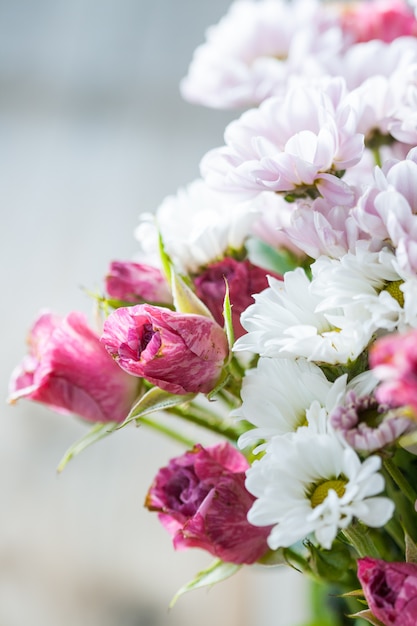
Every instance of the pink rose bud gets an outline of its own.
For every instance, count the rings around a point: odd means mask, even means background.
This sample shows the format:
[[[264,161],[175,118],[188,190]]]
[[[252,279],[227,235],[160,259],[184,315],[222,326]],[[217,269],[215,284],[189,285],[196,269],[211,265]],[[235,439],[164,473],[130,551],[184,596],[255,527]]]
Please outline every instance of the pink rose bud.
[[[366,557],[358,560],[358,576],[370,609],[374,616],[386,626],[415,626],[417,622],[417,565],[403,562],[386,562],[382,560]]]
[[[204,272],[194,279],[197,296],[204,302],[211,312],[215,319],[220,325],[224,325],[223,312],[223,307],[226,287],[225,282],[226,278],[229,288],[229,295],[232,308],[232,321],[236,339],[246,332],[240,322],[241,313],[254,302],[253,295],[259,293],[268,287],[267,275],[272,275],[277,278],[281,277],[265,269],[252,264],[249,260],[239,261],[229,257],[209,266]]]
[[[106,277],[106,293],[111,297],[115,299],[134,304],[140,303],[144,301],[149,302],[165,304],[170,304],[173,300],[167,282],[159,269],[148,265],[130,262],[113,261],[110,266],[109,271]]]
[[[245,472],[249,465],[244,456],[229,443],[225,442],[205,448],[198,444],[191,450],[179,457],[172,459],[166,467],[160,469],[148,493],[145,504],[148,509],[158,512],[160,521],[172,536],[175,549],[179,550],[194,547],[204,549],[221,560],[233,563],[254,563],[268,551],[267,540],[271,527],[254,527],[247,521],[247,514],[255,499],[245,488]]]
[[[15,370],[11,378],[9,401],[13,403],[22,397],[45,404],[61,413],[74,413],[91,422],[122,422],[127,415],[136,397],[138,389],[137,380],[119,369],[100,343],[99,336],[88,327],[86,319],[82,313],[72,312],[64,318],[50,313],[41,314],[31,329],[28,341],[29,345],[29,353]]]
[[[226,335],[222,328],[212,319],[201,315],[179,313],[160,307],[144,304],[130,307],[123,307],[116,310],[108,317],[104,324],[104,330],[101,340],[106,348],[121,368],[133,375],[142,377],[164,390],[174,394],[208,393],[215,387],[221,375],[225,360],[228,355],[228,345]]]
[[[377,340],[370,351],[369,360],[370,365],[376,378],[382,381],[375,394],[378,401],[394,407],[401,406],[410,406],[417,413],[417,330],[413,330],[403,334],[394,334],[385,336]]]

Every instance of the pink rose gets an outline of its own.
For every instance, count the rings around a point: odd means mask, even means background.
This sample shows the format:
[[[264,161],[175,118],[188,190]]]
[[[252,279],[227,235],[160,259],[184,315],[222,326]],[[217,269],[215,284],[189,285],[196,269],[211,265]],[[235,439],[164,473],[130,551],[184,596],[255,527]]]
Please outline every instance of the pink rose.
[[[358,559],[358,576],[370,609],[376,618],[386,626],[415,626],[417,622],[417,565],[403,562],[391,563],[368,557]]]
[[[29,353],[15,370],[11,378],[9,402],[14,402],[20,398],[25,398],[43,403],[62,413],[75,413],[89,422],[122,422],[126,417],[137,394],[137,380],[119,369],[101,345],[99,336],[88,327],[85,316],[77,312],[71,312],[65,319],[51,313],[42,313],[31,329],[28,341],[29,345]]]
[[[145,304],[116,309],[106,320],[101,341],[122,369],[133,375],[143,377],[150,382],[171,393],[177,394],[198,393],[207,393],[214,388],[220,377],[228,351],[227,339],[224,331],[215,321],[202,315],[178,313],[161,307]]]
[[[402,0],[376,0],[372,2],[358,2],[346,3],[342,9],[341,18],[342,29],[351,36],[355,42],[365,42],[376,39],[389,43],[395,39],[402,36],[417,36],[417,22],[412,9],[408,4]]]
[[[158,268],[148,265],[131,262],[113,261],[110,266],[109,271],[106,277],[106,292],[110,297],[129,303],[136,304],[144,301],[164,304],[168,304],[172,302],[172,297],[167,283],[161,272]]]
[[[170,461],[167,467],[160,469],[148,493],[145,504],[148,509],[158,512],[160,521],[172,536],[175,549],[179,550],[194,547],[203,549],[224,561],[238,564],[255,562],[269,550],[266,541],[271,527],[254,527],[247,521],[247,514],[255,499],[245,488],[245,472],[249,465],[244,456],[229,443],[225,442],[207,448],[197,445],[190,451]]]
[[[197,296],[204,302],[220,325],[224,325],[223,308],[225,293],[225,278],[228,283],[230,300],[232,307],[232,321],[236,339],[246,332],[240,322],[241,313],[254,301],[253,296],[268,287],[267,275],[274,275],[277,279],[281,277],[260,267],[253,265],[249,260],[239,261],[229,257],[209,266],[204,272],[194,279]]]
[[[392,406],[411,406],[417,414],[417,330],[412,330],[407,333],[388,335],[378,339],[370,350],[369,361],[374,374],[382,382],[375,392],[378,401]]]

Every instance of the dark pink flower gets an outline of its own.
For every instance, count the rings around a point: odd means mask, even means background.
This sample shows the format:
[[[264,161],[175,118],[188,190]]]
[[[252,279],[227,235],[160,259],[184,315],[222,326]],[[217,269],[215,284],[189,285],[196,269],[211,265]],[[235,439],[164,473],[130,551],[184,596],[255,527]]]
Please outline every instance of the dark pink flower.
[[[412,9],[408,3],[402,0],[376,0],[372,2],[358,2],[346,3],[342,9],[341,22],[343,30],[351,36],[355,42],[365,42],[376,39],[389,43],[395,39],[402,36],[417,36],[417,22]]]
[[[392,407],[403,406],[410,406],[417,414],[417,330],[412,330],[404,334],[394,334],[385,336],[377,340],[370,351],[369,359],[370,365],[377,379],[382,381],[375,394],[379,402],[387,404]]]
[[[158,512],[160,521],[172,536],[175,549],[179,550],[194,547],[202,548],[223,561],[235,563],[253,563],[264,555],[268,550],[266,540],[271,527],[254,527],[247,521],[247,514],[255,499],[245,488],[245,471],[249,466],[244,456],[230,444],[225,442],[207,448],[197,445],[190,451],[170,461],[167,467],[160,469],[148,493],[145,504],[151,510]]]
[[[164,304],[168,304],[172,302],[172,297],[167,283],[161,272],[158,268],[148,265],[131,262],[113,261],[110,266],[109,271],[105,279],[106,285],[106,292],[111,297],[126,302],[137,304],[143,301]]]
[[[366,557],[358,560],[358,577],[361,584],[370,609],[374,615],[378,619],[386,626],[415,626],[417,622],[417,565],[403,562],[388,563],[382,560]]]
[[[194,279],[197,296],[204,302],[220,325],[224,325],[223,308],[225,293],[225,278],[228,284],[230,300],[232,307],[232,321],[236,339],[246,332],[240,322],[241,313],[254,302],[253,295],[259,293],[268,287],[267,275],[272,275],[277,278],[282,278],[265,269],[252,264],[249,260],[239,261],[229,257],[209,266],[204,272]]]
[[[224,331],[213,319],[195,314],[183,314],[160,307],[144,304],[130,307],[123,307],[116,310],[107,318],[101,340],[106,348],[123,370],[133,375],[142,377],[163,389],[174,394],[207,393],[214,388],[220,377],[228,351],[227,339]]]
[[[75,413],[86,420],[93,422],[120,422],[125,419],[137,394],[137,380],[120,370],[102,346],[98,335],[88,327],[86,319],[82,313],[74,312],[63,318],[50,312],[41,314],[31,329],[28,341],[29,345],[29,353],[13,373],[10,385],[9,401],[14,402],[21,398],[25,398],[43,403],[62,413]]]

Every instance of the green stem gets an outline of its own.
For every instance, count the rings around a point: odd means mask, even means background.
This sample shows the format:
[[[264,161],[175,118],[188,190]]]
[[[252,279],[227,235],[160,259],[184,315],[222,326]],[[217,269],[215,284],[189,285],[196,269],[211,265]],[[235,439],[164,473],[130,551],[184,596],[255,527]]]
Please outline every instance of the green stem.
[[[410,484],[399,469],[391,459],[384,459],[383,463],[386,470],[401,491],[413,506],[414,507],[417,500],[417,493]]]
[[[172,439],[184,445],[188,448],[192,448],[194,446],[195,442],[189,439],[173,429],[169,428],[164,425],[158,423],[153,420],[148,418],[142,417],[140,419],[140,423],[158,432],[162,433]]]
[[[342,533],[348,541],[355,549],[358,553],[359,557],[370,556],[378,559],[380,555],[366,527],[365,526],[354,523],[347,528],[342,530]]]
[[[223,418],[201,407],[197,407],[196,405],[191,405],[191,407],[185,407],[179,406],[166,409],[166,411],[194,424],[221,435],[236,444],[236,442],[241,433],[241,429],[238,427],[233,425]]]
[[[382,162],[381,155],[379,147],[375,147],[371,149],[374,157],[375,164],[380,167],[382,166]]]

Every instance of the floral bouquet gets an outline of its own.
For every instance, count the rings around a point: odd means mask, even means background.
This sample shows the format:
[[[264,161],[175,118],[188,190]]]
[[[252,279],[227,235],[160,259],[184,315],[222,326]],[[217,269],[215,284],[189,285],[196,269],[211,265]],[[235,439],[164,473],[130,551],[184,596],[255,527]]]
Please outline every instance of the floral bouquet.
[[[97,313],[94,330],[80,312],[63,317],[43,311],[29,334],[29,353],[12,375],[9,401],[27,398],[78,415],[92,428],[65,453],[59,469],[88,445],[130,424],[147,426],[177,440],[185,449],[158,472],[145,498],[146,508],[156,512],[177,550],[198,547],[215,556],[215,562],[177,593],[214,583],[251,564],[291,566],[311,577],[335,604],[315,616],[315,624],[368,623],[389,626],[417,625],[417,22],[412,7],[401,0],[337,3],[308,0],[237,0],[196,51],[180,90],[188,101],[218,108],[246,109],[225,129],[224,145],[202,156],[200,178],[164,201],[153,214],[142,214],[136,233],[139,251],[136,259],[110,263],[102,293],[94,295]],[[215,443],[206,447],[188,437],[187,421],[214,433]]]

